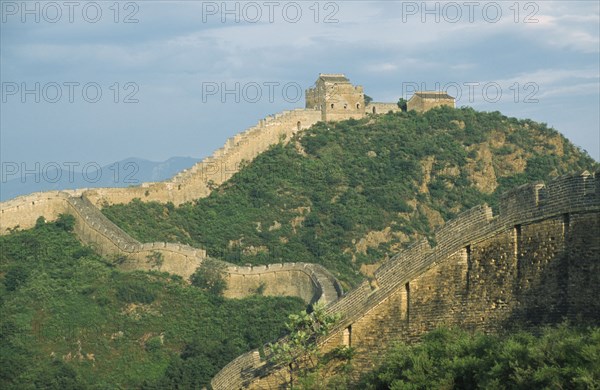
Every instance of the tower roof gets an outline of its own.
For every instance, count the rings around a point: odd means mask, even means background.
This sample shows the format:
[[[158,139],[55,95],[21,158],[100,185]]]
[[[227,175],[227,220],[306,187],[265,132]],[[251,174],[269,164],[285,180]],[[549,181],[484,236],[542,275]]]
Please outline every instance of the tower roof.
[[[318,77],[324,81],[331,82],[344,83],[348,83],[350,82],[348,78],[343,74],[325,74],[321,73]]]
[[[420,98],[427,99],[453,99],[455,98],[449,95],[445,92],[435,91],[417,91],[413,94],[420,97]]]

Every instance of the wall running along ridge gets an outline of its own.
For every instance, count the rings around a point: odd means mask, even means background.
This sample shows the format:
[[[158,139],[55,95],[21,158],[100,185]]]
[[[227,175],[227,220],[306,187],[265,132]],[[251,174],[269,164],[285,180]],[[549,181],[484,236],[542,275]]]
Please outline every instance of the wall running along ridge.
[[[102,255],[112,257],[119,267],[126,270],[155,270],[177,274],[186,279],[201,265],[206,256],[205,250],[179,244],[160,242],[142,244],[120,229],[104,216],[98,208],[108,204],[127,203],[138,197],[142,201],[172,202],[177,205],[208,196],[212,187],[222,184],[237,172],[244,161],[250,161],[273,145],[289,141],[295,133],[310,127],[321,119],[321,111],[297,109],[266,117],[255,126],[229,139],[224,146],[193,167],[178,174],[169,181],[154,183],[145,183],[138,187],[87,189],[36,193],[0,203],[0,234],[6,234],[13,228],[28,229],[34,227],[38,217],[43,216],[48,220],[56,220],[61,213],[69,213],[76,217],[75,233],[83,243],[91,246]],[[308,303],[333,301],[343,292],[339,283],[324,267],[315,264],[289,263],[255,267],[240,267],[224,262],[228,287],[224,295],[231,298],[238,298],[254,294],[260,289],[264,295],[287,295],[300,297]],[[158,262],[155,253],[161,254]]]
[[[35,221],[42,215],[48,220],[56,220],[61,213],[73,214],[76,222],[74,232],[83,243],[91,246],[100,254],[111,259],[123,270],[154,270],[176,274],[188,279],[207,257],[205,250],[179,244],[162,242],[141,243],[134,239],[109,220],[84,196],[77,191],[40,193],[17,198],[2,204],[1,210],[0,227],[4,234],[15,228],[27,229],[35,226]],[[297,296],[309,303],[320,301],[326,303],[332,302],[343,292],[336,279],[323,267],[315,264],[295,263],[276,264],[254,267],[240,267],[223,262],[227,289],[223,296],[230,298],[239,298],[255,294],[261,289],[264,295],[282,295]]]
[[[493,332],[515,323],[530,325],[555,322],[567,317],[600,323],[600,268],[600,174],[582,173],[577,175],[565,176],[544,185],[540,183],[524,186],[506,194],[501,201],[499,215],[494,216],[487,206],[477,207],[462,214],[437,231],[433,248],[425,241],[420,241],[383,264],[375,274],[374,280],[364,282],[341,299],[335,301],[342,292],[337,282],[323,267],[313,264],[295,263],[253,267],[225,266],[228,284],[227,297],[241,297],[261,290],[268,295],[297,295],[308,301],[334,302],[327,307],[328,312],[342,314],[342,321],[321,345],[324,351],[347,343],[356,349],[355,367],[357,373],[372,368],[393,340],[417,340],[423,333],[442,325],[453,325]],[[254,127],[228,140],[226,145],[200,163],[165,182],[143,184],[139,187],[47,192],[23,196],[0,204],[0,235],[16,228],[25,229],[33,227],[39,215],[53,221],[62,213],[70,213],[76,217],[75,232],[84,243],[93,246],[103,255],[113,257],[125,269],[156,269],[189,277],[206,258],[204,250],[167,242],[140,244],[103,216],[98,208],[106,204],[127,203],[136,198],[146,201],[172,202],[176,205],[208,196],[212,187],[220,185],[238,171],[244,161],[250,161],[273,145],[290,139],[292,135],[313,125],[321,119],[321,111],[312,109],[296,109],[265,118]],[[269,350],[263,358],[255,351],[240,356],[225,367],[212,381],[214,389],[272,388],[280,385],[282,377],[276,368],[267,364]],[[372,103],[365,107],[365,113],[398,111],[396,104]],[[156,262],[156,253],[162,254],[162,262]]]
[[[466,329],[494,332],[517,325],[530,326],[560,322],[565,318],[600,324],[600,173],[584,173],[557,178],[546,185],[539,183],[523,186],[505,194],[501,200],[499,214],[493,217],[491,209],[485,205],[473,208],[450,221],[435,233],[435,247],[424,240],[397,254],[377,270],[373,282],[366,281],[326,308],[328,312],[342,314],[342,320],[330,335],[319,344],[324,352],[341,345],[349,345],[355,348],[354,371],[358,374],[374,368],[385,351],[395,340],[416,341],[423,334],[440,326],[459,326]],[[274,367],[268,362],[268,348],[262,358],[257,350],[240,356],[223,368],[212,380],[212,388],[226,390],[245,388],[264,389],[279,388],[287,370]]]
[[[97,207],[102,207],[106,204],[113,204],[128,203],[137,197],[144,202],[153,201],[164,203],[171,202],[176,205],[206,197],[210,194],[212,186],[218,186],[238,172],[242,163],[251,161],[270,147],[282,141],[288,142],[296,132],[310,128],[321,119],[321,112],[313,109],[296,109],[269,116],[262,120],[255,126],[227,140],[225,146],[215,151],[211,156],[196,164],[188,170],[182,171],[170,180],[164,182],[146,183],[136,187],[120,188],[100,188],[86,191],[86,195]]]

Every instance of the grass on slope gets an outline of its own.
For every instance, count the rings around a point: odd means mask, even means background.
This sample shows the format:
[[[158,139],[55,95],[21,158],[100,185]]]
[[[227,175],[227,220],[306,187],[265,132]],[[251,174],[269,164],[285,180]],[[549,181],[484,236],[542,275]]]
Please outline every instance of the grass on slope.
[[[40,222],[34,229],[16,232],[0,238],[0,389],[70,389],[201,388],[226,364],[242,353],[281,336],[288,313],[301,311],[306,305],[297,298],[252,297],[239,300],[231,300],[207,294],[176,277],[158,273],[137,272],[125,273],[116,269],[90,249],[81,245],[71,233],[73,218],[66,215],[53,224]]]
[[[375,267],[375,263],[421,236],[430,236],[435,228],[462,211],[485,202],[496,206],[500,193],[527,182],[543,180],[576,170],[598,168],[598,164],[554,130],[535,122],[506,117],[497,112],[485,113],[468,108],[454,109],[443,107],[420,115],[414,112],[389,114],[335,123],[320,123],[298,135],[286,145],[277,145],[258,157],[206,198],[177,207],[167,204],[135,202],[103,208],[105,215],[140,241],[176,241],[207,249],[209,255],[237,264],[257,264],[298,261],[320,263],[336,274],[350,288]]]

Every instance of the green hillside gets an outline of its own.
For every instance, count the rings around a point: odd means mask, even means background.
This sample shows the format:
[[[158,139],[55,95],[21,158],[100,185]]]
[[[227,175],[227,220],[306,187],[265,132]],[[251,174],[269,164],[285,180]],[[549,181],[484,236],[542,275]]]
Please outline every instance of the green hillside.
[[[564,324],[555,328],[544,328],[533,334],[524,330],[506,335],[489,335],[441,328],[424,335],[421,343],[412,345],[399,343],[386,353],[380,365],[372,372],[365,375],[360,382],[350,388],[374,390],[379,389],[545,389],[597,389],[600,382],[600,327],[584,328]]]
[[[423,114],[401,112],[335,123],[319,123],[309,130],[299,134],[286,145],[280,144],[263,153],[207,198],[178,207],[168,204],[135,202],[103,208],[105,215],[140,241],[173,241],[205,248],[211,256],[235,263],[312,262],[324,265],[350,287],[373,271],[381,260],[422,236],[430,237],[434,229],[464,210],[485,202],[494,206],[502,192],[528,182],[548,179],[571,171],[596,169],[600,166],[556,131],[543,124],[506,117],[497,112],[485,113],[468,108],[456,109],[442,107]]]
[[[66,216],[53,223],[39,222],[36,228],[0,237],[0,389],[130,389],[201,388],[226,364],[242,353],[257,347],[282,335],[287,314],[304,309],[305,305],[299,298],[270,298],[258,296],[237,300],[225,299],[184,283],[181,278],[159,273],[118,271],[111,263],[80,244],[71,232],[73,217]]]
[[[504,117],[498,113],[478,113],[471,109],[438,109],[422,114],[396,113],[337,123],[321,123],[260,155],[209,197],[181,206],[135,201],[130,204],[106,207],[102,212],[141,241],[167,240],[203,247],[213,257],[240,264],[300,261],[324,264],[350,288],[374,270],[382,259],[423,236],[430,237],[435,228],[462,211],[480,203],[497,204],[499,193],[526,182],[547,179],[570,171],[598,169],[599,165],[555,131],[535,122]],[[63,215],[57,222],[45,223],[40,219],[35,228],[0,236],[0,388],[5,389],[137,389],[202,388],[218,370],[240,354],[282,335],[286,316],[304,309],[305,304],[297,298],[270,298],[257,296],[231,301],[184,282],[180,277],[156,272],[122,272],[115,268],[113,259],[105,259],[80,244],[72,232],[74,219]],[[477,344],[464,346],[468,337],[450,335],[448,346],[456,338],[458,342],[449,353],[429,356],[432,365],[446,364],[458,378],[462,373],[461,348],[479,348]],[[364,386],[384,387],[405,380],[388,372],[404,363],[393,350],[382,366],[364,380]],[[490,371],[488,355],[484,354],[481,361],[472,362],[482,379]],[[485,339],[500,356],[515,343],[510,339],[506,347],[497,340]],[[543,339],[540,347],[532,340],[525,348],[537,354],[548,345]],[[425,383],[446,383],[447,377],[422,378]],[[423,351],[398,348],[420,359]]]

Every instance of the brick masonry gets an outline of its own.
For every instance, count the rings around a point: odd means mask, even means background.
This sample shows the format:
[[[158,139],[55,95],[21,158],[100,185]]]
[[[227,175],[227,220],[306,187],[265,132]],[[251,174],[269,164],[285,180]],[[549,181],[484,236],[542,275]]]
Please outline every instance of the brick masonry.
[[[532,326],[555,323],[567,319],[579,322],[600,323],[600,181],[600,173],[583,173],[557,178],[546,185],[539,183],[523,186],[504,195],[501,201],[499,214],[494,216],[488,206],[480,206],[463,213],[436,232],[434,248],[424,240],[394,256],[376,271],[374,283],[366,281],[339,300],[329,305],[327,311],[342,314],[342,321],[320,346],[325,351],[348,342],[358,352],[354,361],[356,375],[376,366],[386,349],[396,340],[415,341],[424,333],[442,325],[489,332],[498,332],[516,326]],[[214,389],[237,389],[242,388],[265,389],[278,388],[285,375],[253,351],[239,357],[223,369],[211,382]]]
[[[1,214],[2,232],[6,233],[15,228],[33,228],[38,217],[42,216],[47,220],[55,220],[62,212],[75,216],[75,233],[82,242],[92,247],[99,253],[115,261],[122,270],[154,270],[176,274],[188,279],[207,257],[205,250],[176,243],[159,242],[141,243],[134,239],[104,216],[82,192],[51,192],[26,196],[2,204]],[[224,295],[229,298],[239,298],[254,294],[261,288],[264,295],[282,295],[297,296],[309,303],[319,301],[327,303],[336,300],[342,293],[342,289],[337,280],[323,267],[315,264],[295,263],[272,264],[267,266],[249,267],[240,267],[223,262],[227,287]],[[150,258],[157,253],[161,254],[162,260],[159,264]]]

